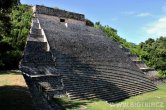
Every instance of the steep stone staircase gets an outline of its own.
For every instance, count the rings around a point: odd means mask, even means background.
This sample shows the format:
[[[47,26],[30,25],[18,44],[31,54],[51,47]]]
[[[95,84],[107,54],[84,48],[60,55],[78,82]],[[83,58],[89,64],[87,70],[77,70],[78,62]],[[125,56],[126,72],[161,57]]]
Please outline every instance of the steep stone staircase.
[[[119,46],[132,61],[133,61],[135,65],[139,67],[140,70],[143,71],[144,74],[148,76],[148,78],[152,79],[151,78],[151,77],[155,77],[157,75],[157,71],[153,68],[148,67],[145,63],[138,58],[138,56],[131,53],[130,50],[124,47],[119,43],[117,42]]]
[[[139,65],[141,69],[148,70],[146,66],[139,61],[137,61],[137,56],[131,54],[127,49],[119,47],[120,45],[112,39],[106,37],[104,33],[100,30],[84,25],[83,16],[79,14],[72,14],[72,18],[66,18],[69,22],[60,22],[61,17],[66,16],[65,11],[59,12],[55,9],[51,9],[41,6],[37,6],[39,11],[35,13],[35,16],[32,21],[32,26],[29,37],[28,36],[23,59],[20,66],[33,97],[34,97],[34,103],[36,103],[37,108],[41,110],[61,110],[60,106],[54,102],[54,97],[59,97],[62,95],[66,94],[72,99],[91,99],[96,98],[104,100],[110,102],[112,102],[124,99],[128,97],[155,90],[158,89],[154,85],[145,75],[138,67]],[[60,17],[58,13],[63,13]],[[42,15],[42,7],[44,13]],[[77,20],[81,17],[81,21]],[[64,25],[67,23],[68,26]],[[137,63],[131,62],[133,61]]]
[[[54,97],[58,97],[63,94],[66,94],[63,92],[65,92],[63,88],[62,77],[56,72],[55,65],[54,61],[53,61],[51,52],[49,50],[49,46],[43,30],[40,26],[39,20],[35,17],[32,19],[32,23],[30,33],[27,39],[27,43],[25,48],[23,60],[22,60],[20,68],[23,72],[23,75],[30,89],[31,94],[33,98],[34,103],[36,107],[36,109],[43,110],[50,110],[54,109],[58,110],[62,109],[55,103],[51,103],[53,102],[52,99]]]
[[[52,16],[40,15],[39,13],[38,17],[40,22],[46,33],[50,46],[50,50],[56,59],[56,67],[62,75],[63,79],[64,87],[69,95],[73,99],[88,99],[97,98],[101,99],[106,100],[110,102],[122,99],[125,97],[127,97],[135,95],[155,89],[151,86],[154,84],[148,84],[151,82],[145,77],[141,77],[143,73],[141,75],[139,70],[133,70],[137,67],[129,67],[122,64],[124,68],[118,65],[121,65],[116,63],[120,60],[125,62],[127,56],[120,58],[122,53],[114,51],[114,55],[118,57],[114,59],[111,57],[107,59],[106,55],[104,59],[103,57],[105,53],[103,51],[109,47],[106,47],[107,42],[102,40],[104,36],[103,32],[95,29],[91,27],[68,23],[68,28],[65,27],[63,23],[59,23],[57,19]],[[111,47],[117,47],[116,43],[112,41],[109,43]],[[89,40],[95,40],[92,44]],[[99,51],[103,52],[95,54]],[[118,49],[114,49],[118,51]],[[101,53],[101,58],[100,56]]]

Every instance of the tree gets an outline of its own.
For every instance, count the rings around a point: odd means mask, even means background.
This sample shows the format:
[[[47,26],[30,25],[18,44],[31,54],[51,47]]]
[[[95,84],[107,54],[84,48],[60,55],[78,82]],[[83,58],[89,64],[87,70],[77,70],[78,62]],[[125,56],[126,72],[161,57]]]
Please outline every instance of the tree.
[[[11,8],[7,8],[7,6],[4,8],[8,11],[1,11],[1,16],[2,14],[0,21],[0,58],[0,69],[17,69],[18,67],[19,62],[22,56],[23,50],[25,46],[26,38],[28,35],[30,27],[32,15],[32,11],[30,6],[26,5],[18,5],[19,6],[13,5],[13,7]],[[16,5],[17,4],[19,4],[15,2],[18,0],[14,0]],[[1,0],[1,4],[2,6],[2,2]],[[8,19],[4,18],[7,17]],[[6,12],[8,13],[3,13]]]
[[[10,13],[12,8],[17,5],[21,3],[20,2],[19,0],[0,0],[0,42],[2,40],[4,36],[8,36],[10,33],[11,26],[9,13]]]
[[[20,0],[0,0],[0,11],[1,13],[5,13],[11,11],[12,7],[15,6],[19,5],[20,4]]]
[[[144,59],[145,63],[151,67],[153,67],[159,71],[161,73],[159,74],[166,75],[166,37],[161,37],[155,40],[150,38],[151,39],[146,40],[146,41],[139,44],[140,47],[143,52],[140,54],[142,59],[143,61]]]

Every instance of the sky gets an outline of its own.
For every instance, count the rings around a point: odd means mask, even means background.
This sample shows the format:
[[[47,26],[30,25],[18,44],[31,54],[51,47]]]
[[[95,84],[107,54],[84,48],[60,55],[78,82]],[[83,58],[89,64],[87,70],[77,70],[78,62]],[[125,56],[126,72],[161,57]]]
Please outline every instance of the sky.
[[[84,16],[94,22],[101,21],[99,22],[103,25],[108,25],[118,30],[118,35],[130,42],[138,44],[138,43],[143,42],[149,38],[151,38],[155,39],[161,36],[166,36],[166,0],[21,0],[22,5],[23,4],[36,5],[42,5],[50,7],[56,7],[69,11],[80,13],[86,15]]]

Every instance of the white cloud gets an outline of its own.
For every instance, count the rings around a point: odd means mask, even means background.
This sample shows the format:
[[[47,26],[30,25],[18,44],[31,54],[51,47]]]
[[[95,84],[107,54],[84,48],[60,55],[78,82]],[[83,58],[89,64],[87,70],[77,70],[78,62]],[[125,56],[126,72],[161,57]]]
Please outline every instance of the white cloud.
[[[135,16],[139,17],[146,17],[151,15],[152,14],[145,12],[147,13],[140,13]]]
[[[122,12],[122,14],[127,15],[131,15],[139,17],[144,17],[151,16],[151,14],[147,12],[138,13],[133,11],[126,11]]]
[[[147,34],[149,34],[157,37],[162,36],[166,36],[166,16],[164,17],[163,17],[159,19],[155,22],[148,26],[146,29]]]
[[[125,11],[123,12],[122,13],[122,14],[127,15],[134,15],[136,13],[133,11]]]

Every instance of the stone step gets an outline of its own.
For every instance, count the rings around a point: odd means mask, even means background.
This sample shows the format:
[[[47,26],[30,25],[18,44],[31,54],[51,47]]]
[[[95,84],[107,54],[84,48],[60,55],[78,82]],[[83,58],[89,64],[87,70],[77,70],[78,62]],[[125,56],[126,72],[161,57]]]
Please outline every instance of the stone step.
[[[159,73],[154,69],[146,71],[143,72],[149,77],[153,77],[157,75]]]
[[[32,20],[33,23],[38,23],[38,18],[33,17]]]
[[[80,75],[76,76],[74,78],[74,75],[72,79],[72,77],[67,77],[69,78],[65,80],[72,80],[76,81],[83,80],[88,80],[86,81],[90,80],[94,80],[94,81],[98,82],[98,80],[106,80],[108,82],[109,81],[110,82],[116,80],[125,81],[129,81],[130,84],[130,82],[133,83],[144,83],[145,82],[150,83],[150,80],[144,81],[146,80],[134,80],[134,81],[132,80],[137,78],[119,78],[115,76],[112,76],[112,78],[113,78],[115,79],[110,79],[111,77],[111,75],[108,77],[103,75],[102,77],[102,75],[100,76],[95,77],[97,78],[93,77],[88,77],[81,75]],[[80,77],[84,77],[81,79],[77,79],[78,76]],[[133,81],[130,81],[131,80]]]
[[[153,68],[140,68],[143,72],[154,71],[156,70]]]
[[[140,61],[137,55],[129,54],[128,57],[133,61]]]
[[[41,42],[31,41],[27,41],[26,47],[24,51],[26,51],[23,53],[27,54],[37,52],[35,53],[41,52],[45,52],[47,49],[47,43],[45,42]]]
[[[66,76],[70,77],[70,73],[73,77],[77,76],[75,77],[79,76],[85,78],[89,78],[93,79],[97,78],[98,79],[103,78],[104,79],[108,79],[112,77],[118,78],[118,80],[129,80],[136,79],[134,81],[140,82],[145,81],[149,83],[150,83],[150,79],[149,81],[146,77],[143,77],[135,75],[128,73],[130,74],[126,73],[116,72],[115,71],[111,72],[112,71],[106,72],[108,71],[104,70],[103,71],[99,73],[100,72],[97,72],[92,75],[93,74],[89,71],[83,71],[87,73],[85,74],[86,73],[82,73],[78,74],[80,73],[75,74],[71,73],[72,72],[66,72],[66,75],[68,73],[68,75]],[[64,71],[63,74],[65,75]]]
[[[33,22],[33,24],[32,28],[40,29],[39,28],[39,23],[35,22]]]
[[[44,36],[42,35],[30,34],[29,36],[33,38],[44,38]]]
[[[134,78],[140,80],[144,80],[148,81],[146,77],[140,75],[143,75],[143,73],[141,74],[136,72],[134,73],[135,72],[131,73],[127,72],[118,70],[114,70],[110,71],[112,70],[97,69],[99,71],[97,72],[101,72],[99,73],[106,76],[111,76],[109,77],[113,76],[118,77],[118,75],[122,75],[118,78],[127,78],[131,79],[129,78],[134,79]]]
[[[144,61],[132,61],[136,64],[145,64]]]
[[[137,86],[139,84],[128,85],[121,83],[123,82],[119,83],[117,82],[113,84],[115,85],[113,86],[111,85],[108,87],[107,88],[113,87],[118,88],[123,88],[123,90],[130,91],[131,89],[138,90],[138,92],[140,88],[143,89],[149,89],[147,88],[152,89],[157,89],[154,87],[152,87],[148,85],[146,87],[146,83],[145,85],[141,85]],[[69,82],[74,85],[74,87],[71,87],[71,85],[69,85],[65,84],[65,87],[69,90],[71,90],[75,87],[75,88],[80,89],[82,88],[78,87],[81,85],[83,87],[88,89],[89,88],[96,88],[97,89],[99,87],[103,88],[103,87],[107,86],[105,84],[95,85],[89,85],[91,84],[87,85],[82,85],[83,84],[78,85],[80,84],[77,85],[72,82]],[[79,83],[78,81],[77,83]],[[84,83],[86,84],[86,82]],[[138,87],[135,87],[136,86]]]
[[[115,92],[109,91],[107,91],[103,92],[105,91],[101,92],[96,92],[90,91],[86,93],[83,93],[83,91],[78,92],[80,91],[74,92],[70,92],[68,93],[74,96],[79,96],[83,95],[88,97],[89,96],[108,96],[106,97],[110,96],[108,97],[119,96],[123,95],[132,96],[137,95],[143,93],[143,90],[142,92],[138,91],[128,92],[117,90],[119,91],[113,91]],[[146,92],[151,90],[146,89]]]
[[[124,89],[122,90],[118,88],[119,89],[115,88],[110,89],[104,88],[89,88],[91,89],[87,88],[82,88],[84,89],[78,89],[66,90],[70,93],[75,94],[89,94],[90,93],[97,94],[101,93],[102,96],[102,93],[108,94],[111,95],[111,94],[114,95],[121,93],[129,93],[127,94],[132,95],[136,93],[136,92],[141,93],[145,91],[149,91],[153,89],[148,88],[144,88],[140,90],[140,88],[138,89],[134,89],[136,88],[132,89],[130,87],[130,91],[129,89]]]
[[[134,65],[131,69],[131,66],[124,66],[128,64],[121,65],[123,64],[119,65],[121,64],[117,65],[118,64],[114,65],[116,63],[112,62],[111,63],[108,61],[99,61],[101,62],[97,61],[88,61],[88,63],[80,62],[76,61],[75,63],[75,61],[71,62],[67,62],[66,60],[66,62],[63,60],[59,61],[61,60],[56,59],[57,63],[57,68],[61,68],[61,67],[65,68],[64,71],[71,68],[71,69],[78,68],[80,70],[84,70],[84,71],[88,70],[92,70],[95,71],[95,69],[99,69],[103,70],[101,69],[112,70],[110,71],[115,70],[117,71],[118,70],[123,72],[127,72],[126,71],[130,73],[138,73],[138,75],[142,73],[141,72],[140,70],[135,70],[137,69],[135,68],[139,69],[138,68],[136,65],[134,68]]]
[[[30,75],[30,77],[36,80],[39,79],[37,80],[42,80],[39,78],[44,78],[46,80],[47,78],[49,81],[50,78],[55,77],[55,78],[60,77],[61,77],[61,75],[57,73],[55,74],[43,74],[45,75],[41,74],[35,75]],[[49,79],[48,79],[48,78],[49,78]]]
[[[111,77],[106,78],[102,78],[102,75],[100,80],[105,80],[105,82],[114,84],[118,85],[122,85],[122,88],[124,86],[131,85],[128,87],[132,86],[133,86],[133,87],[137,85],[137,87],[143,87],[141,86],[150,87],[152,88],[153,86],[154,85],[150,83],[150,80],[148,85],[148,82],[143,81],[145,82],[139,81],[140,82],[136,81],[135,82],[131,81],[135,79],[120,79],[116,77],[112,77],[112,79],[110,79]],[[75,78],[71,79],[66,79],[62,78],[65,80],[67,80],[65,81],[69,83],[64,83],[67,85],[73,82],[74,85],[74,81],[76,85],[77,83],[80,84],[78,82],[80,81],[78,80],[85,81],[85,83],[87,83],[91,81],[92,79],[93,78],[89,79],[91,78],[82,80],[80,79],[76,80]],[[127,82],[125,84],[122,82]],[[95,82],[94,80],[93,82]]]
[[[150,87],[154,85],[150,83],[152,82],[151,81],[147,79],[146,80],[139,78],[141,79],[135,78],[133,78],[129,76],[125,77],[127,78],[118,77],[118,74],[115,73],[114,75],[113,72],[111,76],[111,74],[106,76],[105,74],[100,75],[100,76],[98,75],[94,76],[82,75],[66,76],[68,78],[63,78],[70,81],[74,81],[76,82],[80,80],[87,82],[93,80],[101,80],[112,83],[118,83],[116,84],[121,83],[127,82],[125,83],[131,85],[135,84],[139,86],[141,83],[141,85],[150,86]],[[77,79],[78,76],[81,77],[83,78],[81,79]],[[96,82],[100,82],[98,81],[96,81]]]
[[[42,35],[42,33],[41,29],[32,28],[31,30],[31,34],[40,35]]]
[[[136,85],[137,84],[128,86],[121,84],[116,84],[116,86],[111,86],[111,85],[108,87],[104,87],[107,85],[103,85],[102,87],[102,84],[98,85],[88,85],[90,86],[82,85],[76,85],[72,84],[75,85],[73,87],[69,86],[67,86],[65,85],[66,90],[71,91],[79,91],[77,92],[81,91],[84,92],[85,90],[85,92],[89,90],[92,91],[94,89],[95,91],[95,89],[100,91],[102,89],[108,89],[113,92],[113,91],[117,92],[115,91],[119,91],[119,88],[124,88],[120,90],[130,93],[128,92],[135,92],[136,91],[141,92],[147,90],[154,90],[157,88],[153,88],[148,86],[143,87],[145,86],[135,87]]]
[[[82,94],[79,94],[81,91],[78,91],[78,94],[76,94],[70,93],[70,95],[73,99],[74,96],[75,99],[84,98],[85,96],[85,99],[90,98],[88,99],[98,98],[103,99],[108,101],[112,101],[109,99],[113,99],[112,102],[114,100],[115,101],[119,99],[122,99],[122,97],[126,98],[127,97],[133,96],[144,93],[144,92],[148,92],[152,90],[150,89],[145,89],[147,90],[137,91],[129,92],[129,91],[125,93],[126,92],[121,92],[121,93],[117,91],[115,92],[113,93],[115,94],[110,94],[110,92],[99,92],[95,93],[95,96],[94,94],[90,95],[90,96],[85,93],[85,95]],[[84,97],[81,96],[83,95]]]
[[[146,64],[142,61],[132,61],[140,68],[148,68]]]
[[[68,86],[69,87],[65,86],[67,89],[67,90],[72,91],[79,91],[83,90],[81,91],[97,90],[97,88],[100,92],[101,90],[102,88],[103,90],[106,89],[113,92],[114,91],[115,92],[120,90],[118,89],[123,87],[123,89],[121,89],[122,91],[129,92],[135,92],[136,91],[141,92],[145,90],[154,90],[157,88],[147,87],[149,86],[145,87],[144,86],[136,87],[132,86],[134,85],[130,86],[126,86],[125,84],[125,86],[121,84],[120,85],[112,86],[111,85],[108,87],[104,87],[105,85],[104,86],[100,85],[95,85],[97,86],[93,85],[95,86],[91,85],[93,86],[84,86],[80,85],[72,87]],[[82,88],[78,87],[81,86],[82,86]],[[141,87],[141,91],[140,89]]]
[[[130,55],[132,53],[130,52],[125,52],[126,55]]]
[[[58,89],[60,90],[47,91],[43,91],[43,95],[44,94],[51,97],[57,97],[61,95],[64,95],[65,93],[65,91],[63,90]]]
[[[71,99],[84,99],[85,100],[90,99],[94,99],[95,98],[105,100],[109,102],[120,100],[131,96],[131,95],[120,93],[122,94],[109,95],[111,94],[103,93],[96,93],[98,94],[94,95],[93,94],[89,96],[87,95],[81,96],[83,95],[73,94],[75,95],[71,94],[70,95]],[[137,94],[133,94],[133,95],[137,95],[138,93]]]
[[[122,50],[124,52],[130,52],[130,50],[120,45],[119,46]]]
[[[128,95],[120,94],[112,96],[108,95],[110,94],[105,94],[103,93],[99,95],[98,94],[94,95],[86,95],[80,94],[82,95],[73,94],[75,95],[71,94],[70,95],[71,99],[85,99],[83,100],[90,99],[94,99],[95,98],[105,100],[116,99],[116,101],[118,97],[118,99],[124,97],[125,95],[125,97]]]
[[[119,90],[129,93],[127,94],[131,93],[135,93],[136,91],[142,93],[144,91],[156,90],[156,88],[143,87],[142,85],[142,88],[140,87],[135,88],[134,85],[132,89],[132,86],[128,87],[124,87],[123,89],[120,89],[120,86],[116,86],[119,88],[116,88],[111,86],[110,85],[111,89],[99,87],[94,87],[96,86],[92,87],[90,86],[89,88],[88,86],[86,87],[79,88],[79,87],[76,88],[72,87],[74,88],[70,87],[66,87],[66,90],[69,92],[78,92],[79,94],[79,90],[81,92],[82,90],[83,94],[85,92],[89,92],[87,91],[94,93],[92,92],[96,92],[94,90],[98,91],[99,92],[100,90],[100,93],[102,88],[103,90],[106,89],[110,91],[110,92],[114,92],[121,91]]]
[[[27,41],[31,41],[40,42],[44,42],[44,38],[37,38],[31,37],[29,36],[27,40]]]
[[[151,88],[155,89],[156,88],[151,85],[149,85],[145,83],[146,84],[139,83],[135,83],[129,82],[124,84],[125,81],[111,80],[113,81],[106,81],[109,86],[109,83],[114,85],[115,87],[119,87],[120,88],[125,87],[126,89],[129,88],[127,89],[136,88],[136,89],[139,88],[137,89],[142,88]],[[79,81],[71,80],[64,80],[66,81],[65,86],[70,88],[71,85],[69,84],[72,84],[76,86],[78,89],[80,85],[85,86],[86,88],[86,86],[91,87],[91,86],[94,87],[102,86],[106,86],[106,84],[101,83],[103,82],[97,82],[101,84],[93,84],[91,83],[94,83],[93,80],[90,84],[90,82],[89,80],[90,85],[89,83],[89,85],[86,85],[87,82],[88,84],[88,80],[80,80],[82,84],[80,84]],[[86,84],[84,85],[83,85],[84,82]]]
[[[100,66],[117,66],[115,67],[119,66],[119,67],[121,66],[123,68],[127,68],[127,67],[135,70],[137,68],[136,66],[132,66],[136,68],[131,68],[131,65],[133,65],[133,63],[130,59],[126,59],[131,62],[128,63],[124,63],[124,64],[120,63],[120,61],[120,60],[126,62],[126,60],[123,60],[119,58],[120,59],[116,59],[112,58],[111,60],[107,59],[99,59],[95,58],[95,59],[80,57],[82,58],[76,57],[78,58],[67,58],[67,57],[65,58],[61,57],[63,58],[58,58],[57,56],[57,63],[59,63],[59,64],[63,63],[66,65],[59,65],[62,66],[70,66],[77,65],[81,64],[85,66],[97,66],[95,65]],[[53,51],[53,55],[56,56],[54,53]],[[117,63],[118,61],[119,63]]]
[[[95,96],[83,97],[77,95],[77,96],[70,94],[69,96],[71,100],[88,100],[98,98]]]
[[[32,63],[30,62],[35,63],[53,63],[52,56],[50,52],[40,52],[36,53],[32,53],[24,55],[23,60],[23,62],[25,62]]]

